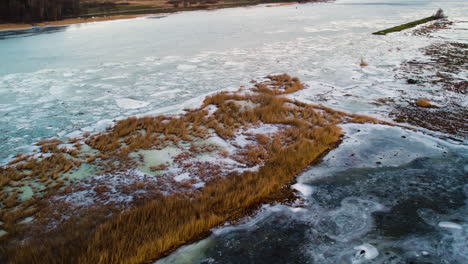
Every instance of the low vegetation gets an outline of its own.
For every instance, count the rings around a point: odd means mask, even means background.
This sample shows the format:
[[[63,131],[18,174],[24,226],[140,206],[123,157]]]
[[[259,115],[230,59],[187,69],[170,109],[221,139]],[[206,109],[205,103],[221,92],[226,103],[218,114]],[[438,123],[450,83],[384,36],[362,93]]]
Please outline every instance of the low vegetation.
[[[419,107],[428,108],[437,108],[437,106],[433,105],[430,100],[429,100],[425,98],[421,98],[416,101],[416,105]]]
[[[360,66],[362,67],[364,67],[368,66],[368,63],[362,59],[361,58]]]
[[[300,172],[339,144],[342,133],[339,124],[348,122],[365,123],[385,123],[373,118],[334,110],[323,106],[307,104],[282,96],[306,88],[299,79],[284,75],[268,76],[263,82],[254,82],[253,89],[234,92],[221,92],[206,98],[198,109],[187,109],[185,113],[178,116],[163,116],[132,117],[120,121],[105,132],[71,139],[66,147],[60,140],[48,140],[37,143],[40,148],[37,154],[19,155],[5,167],[0,167],[0,178],[2,182],[2,210],[0,217],[8,234],[0,238],[0,254],[7,263],[144,263],[166,255],[182,245],[198,239],[209,234],[210,229],[229,221],[234,221],[251,213],[262,204],[294,198],[294,194],[289,186]],[[82,186],[67,179],[66,173],[88,162],[99,168],[100,173],[123,175],[120,177],[131,177],[131,169],[136,167],[142,158],[131,154],[143,149],[163,149],[169,146],[177,146],[189,144],[188,150],[177,155],[174,162],[188,167],[205,179],[205,186],[200,189],[192,189],[190,180],[179,182],[168,182],[180,187],[177,192],[154,192],[125,207],[123,211],[121,205],[96,202],[77,211],[70,201],[55,199],[80,191],[93,190],[99,199],[105,199],[111,188],[100,182],[94,186]],[[235,139],[238,134],[248,128],[267,124],[282,127],[276,133],[253,135],[253,143],[232,154],[218,146],[195,143],[200,140],[218,136],[228,142]],[[257,170],[233,171],[225,175],[216,165],[183,163],[195,154],[215,152],[222,156],[230,156],[245,167],[259,166]],[[17,183],[30,184],[33,179],[49,182],[34,197],[25,201],[20,201]],[[130,186],[123,186],[124,194],[135,194],[151,183],[139,180]],[[163,163],[151,167],[152,172],[166,169],[168,164]],[[33,223],[20,222],[27,216],[34,216]],[[86,152],[83,143],[93,149]],[[211,114],[208,108],[215,109]]]
[[[410,60],[402,63],[397,73],[400,78],[424,88],[424,94],[420,94],[421,98],[410,99],[408,104],[401,105],[397,103],[393,103],[394,109],[391,114],[397,122],[404,122],[433,131],[449,134],[440,137],[449,137],[456,140],[466,139],[468,128],[467,122],[468,114],[464,101],[468,90],[468,83],[462,73],[468,70],[468,45],[464,43],[452,42],[440,39],[426,47],[422,48],[421,52],[427,58]],[[441,20],[438,26],[424,27],[415,30],[417,35],[423,35],[426,37],[434,37],[430,34],[440,30],[446,30],[452,25],[458,23],[444,20]],[[408,101],[407,94],[402,100]]]
[[[47,20],[58,20],[62,19],[66,16],[78,16],[80,9],[80,0],[2,0],[0,3],[0,22],[18,22],[29,23]]]
[[[437,13],[429,17],[418,20],[404,24],[373,33],[375,35],[387,35],[387,34],[401,31],[418,26],[419,25],[440,19],[445,18],[441,9]]]

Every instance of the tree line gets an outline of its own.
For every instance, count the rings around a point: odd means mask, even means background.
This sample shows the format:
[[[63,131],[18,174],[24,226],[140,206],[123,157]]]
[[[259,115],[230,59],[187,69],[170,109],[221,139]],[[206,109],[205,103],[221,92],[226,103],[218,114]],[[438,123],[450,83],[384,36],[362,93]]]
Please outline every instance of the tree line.
[[[79,14],[81,0],[0,0],[0,22],[26,23],[30,23],[42,21],[58,20],[68,16],[75,16]]]

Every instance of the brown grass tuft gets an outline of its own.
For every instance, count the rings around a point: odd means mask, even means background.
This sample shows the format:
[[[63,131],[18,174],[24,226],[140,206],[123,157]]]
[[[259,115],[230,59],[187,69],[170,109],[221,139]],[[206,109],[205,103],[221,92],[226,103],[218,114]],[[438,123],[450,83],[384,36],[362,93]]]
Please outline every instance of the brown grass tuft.
[[[437,106],[433,105],[430,100],[429,100],[425,98],[421,98],[416,101],[416,105],[419,107],[426,108],[437,108]]]
[[[162,164],[161,164],[153,166],[150,167],[150,170],[154,171],[158,171],[167,169],[168,168],[168,164],[164,163]]]
[[[360,64],[361,67],[365,67],[369,65],[367,64],[369,63],[365,62],[362,58]]]

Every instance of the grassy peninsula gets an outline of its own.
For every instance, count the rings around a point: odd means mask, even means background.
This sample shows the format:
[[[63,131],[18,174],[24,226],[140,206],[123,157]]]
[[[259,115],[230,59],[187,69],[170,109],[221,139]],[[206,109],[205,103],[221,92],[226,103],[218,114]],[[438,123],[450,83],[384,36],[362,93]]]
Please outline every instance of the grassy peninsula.
[[[0,251],[7,262],[14,263],[144,263],[164,256],[181,246],[208,235],[212,228],[244,217],[263,204],[295,198],[290,187],[297,175],[339,144],[342,133],[340,123],[386,123],[370,117],[338,111],[324,106],[307,104],[284,97],[305,87],[298,79],[285,75],[267,76],[265,81],[255,83],[254,87],[233,92],[222,92],[207,97],[199,108],[186,110],[183,114],[175,116],[130,117],[101,133],[84,135],[65,142],[55,139],[39,141],[37,153],[20,154],[5,167],[0,167],[2,212],[0,218],[7,234],[0,237]],[[146,161],[141,151],[162,151],[168,148],[179,149],[178,154],[171,163],[156,163],[143,177],[140,170]],[[72,175],[91,165],[94,169],[86,180],[79,180]],[[34,194],[28,199],[23,198],[23,189],[30,186]],[[199,155],[215,157],[213,161],[196,159]],[[82,197],[89,197],[93,203],[83,202]],[[207,143],[214,138],[218,143]],[[246,139],[250,143],[241,146]],[[227,158],[231,162],[222,164]],[[130,195],[132,199],[122,199]]]

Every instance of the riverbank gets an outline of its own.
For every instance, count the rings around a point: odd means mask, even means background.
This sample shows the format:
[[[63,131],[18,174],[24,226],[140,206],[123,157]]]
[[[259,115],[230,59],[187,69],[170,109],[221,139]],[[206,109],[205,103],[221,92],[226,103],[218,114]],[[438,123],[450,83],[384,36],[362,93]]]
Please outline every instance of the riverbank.
[[[417,95],[405,95],[398,99],[400,102],[385,102],[394,107],[390,115],[398,122],[403,122],[432,131],[445,133],[447,138],[460,142],[467,138],[468,128],[466,122],[467,116],[465,96],[468,92],[468,82],[463,74],[468,68],[468,44],[460,40],[452,40],[441,39],[419,50],[426,58],[422,59],[405,60],[396,70],[398,77],[406,82],[405,86],[418,89]],[[444,18],[439,20],[429,23],[409,32],[412,35],[421,37],[432,38],[438,34],[464,27],[465,21],[451,21]],[[403,105],[400,101],[406,101]]]
[[[16,23],[0,23],[0,31],[11,30],[19,30],[30,29],[34,26],[44,27],[47,26],[64,26],[83,23],[106,21],[125,19],[129,19],[154,15],[158,15],[172,13],[187,11],[198,11],[202,10],[213,11],[218,9],[257,5],[262,4],[270,4],[266,7],[275,7],[298,4],[298,2],[285,2],[284,0],[276,1],[277,0],[259,1],[255,0],[253,1],[238,2],[236,1],[231,2],[229,1],[221,1],[215,4],[203,5],[184,7],[173,7],[163,2],[158,2],[158,4],[149,6],[136,6],[139,8],[130,8],[127,10],[121,10],[102,13],[98,13],[84,14],[79,17],[73,18],[67,18],[62,20],[52,21],[46,21],[34,24]],[[310,1],[311,2],[325,2],[322,0]],[[132,4],[130,7],[134,7]]]
[[[70,18],[62,20],[56,21],[49,21],[33,24],[36,26],[42,27],[51,26],[65,26],[75,24],[94,22],[107,21],[123,19],[129,19],[146,16],[148,15],[134,14],[136,15],[122,15],[104,16],[100,17],[80,18]],[[8,30],[21,30],[30,29],[34,26],[30,24],[19,24],[8,23],[4,24],[0,24],[0,31]]]

